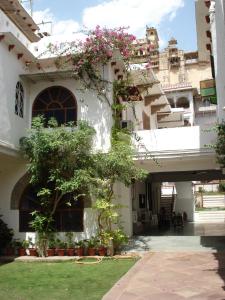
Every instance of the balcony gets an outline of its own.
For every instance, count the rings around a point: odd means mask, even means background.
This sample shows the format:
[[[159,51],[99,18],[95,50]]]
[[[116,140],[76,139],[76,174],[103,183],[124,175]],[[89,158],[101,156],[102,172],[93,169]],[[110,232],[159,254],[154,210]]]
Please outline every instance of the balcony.
[[[134,142],[136,147],[136,164],[145,169],[151,173],[160,172],[192,171],[197,170],[207,170],[219,168],[217,164],[214,150],[206,145],[208,145],[215,143],[216,137],[216,133],[205,126],[195,126],[191,127],[186,127],[168,128],[152,130],[144,130],[135,132],[135,138]]]
[[[151,154],[156,154],[160,156],[164,154],[177,155],[190,154],[194,154],[213,152],[205,145],[213,144],[216,139],[216,133],[207,127],[193,126],[191,127],[186,127],[168,128],[152,130],[147,130],[137,131],[136,134],[139,138],[139,142],[136,142],[137,152],[140,153],[144,153],[148,152]]]

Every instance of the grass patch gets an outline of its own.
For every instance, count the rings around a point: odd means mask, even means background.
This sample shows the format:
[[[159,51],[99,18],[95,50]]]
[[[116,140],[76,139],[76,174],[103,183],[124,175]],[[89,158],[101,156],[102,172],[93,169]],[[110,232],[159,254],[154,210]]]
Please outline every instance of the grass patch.
[[[80,265],[73,262],[49,263],[28,263],[14,262],[6,264],[0,264],[0,299],[3,300],[58,300],[71,300],[100,300],[103,296],[134,264],[136,260],[103,260],[101,263],[92,265]]]

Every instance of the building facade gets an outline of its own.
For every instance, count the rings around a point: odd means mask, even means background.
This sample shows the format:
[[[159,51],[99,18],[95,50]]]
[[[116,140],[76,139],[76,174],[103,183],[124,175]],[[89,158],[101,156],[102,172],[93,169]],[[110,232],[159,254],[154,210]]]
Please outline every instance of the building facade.
[[[140,229],[140,224],[153,224],[162,206],[161,191],[161,183],[167,181],[178,182],[177,187],[179,194],[176,206],[176,211],[184,210],[188,212],[189,220],[193,219],[194,202],[191,193],[187,193],[189,198],[185,199],[184,192],[191,189],[190,181],[200,178],[222,176],[216,161],[214,150],[204,147],[215,142],[215,133],[205,130],[210,127],[216,119],[216,112],[213,105],[204,105],[200,92],[200,82],[211,78],[210,62],[206,59],[202,60],[197,52],[186,53],[178,49],[176,39],[171,39],[167,48],[163,51],[159,51],[157,31],[153,28],[147,28],[147,37],[134,46],[134,63],[140,64],[151,62],[150,68],[131,72],[132,83],[138,93],[138,97],[129,101],[120,100],[127,105],[122,114],[121,126],[125,127],[132,126],[134,139],[133,143],[136,148],[135,163],[149,172],[148,179],[144,182],[137,182],[128,188],[119,183],[115,187],[116,200],[123,204],[121,211],[124,229],[129,236]],[[55,116],[62,123],[69,121],[86,120],[96,129],[96,135],[95,148],[104,151],[109,150],[111,129],[113,123],[111,110],[107,103],[100,102],[96,93],[91,90],[86,90],[82,93],[80,83],[72,78],[69,70],[57,70],[53,63],[51,58],[37,59],[29,50],[31,43],[37,42],[40,38],[36,34],[38,27],[17,0],[11,1],[5,0],[0,2],[0,149],[0,213],[8,226],[14,230],[16,238],[25,238],[32,233],[27,232],[23,226],[23,219],[29,206],[26,196],[29,181],[26,164],[19,152],[19,140],[26,135],[31,125],[32,117],[41,112],[48,117]],[[89,202],[82,209],[82,230],[77,230],[77,238],[88,238],[96,232],[95,216]],[[103,79],[110,81],[121,78],[123,71],[123,64],[115,59],[113,63],[109,62],[102,70]],[[113,102],[112,89],[107,96]],[[64,227],[61,223],[62,232]]]

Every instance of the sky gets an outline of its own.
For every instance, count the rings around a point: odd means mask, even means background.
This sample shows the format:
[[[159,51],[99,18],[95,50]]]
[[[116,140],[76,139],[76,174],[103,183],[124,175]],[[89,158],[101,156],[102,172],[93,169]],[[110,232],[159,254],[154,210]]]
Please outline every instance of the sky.
[[[171,37],[175,37],[178,41],[179,48],[188,51],[197,50],[196,39],[194,0],[33,0],[34,19],[39,23],[43,21],[53,21],[52,41],[60,41],[58,40],[68,41],[74,38],[76,32],[80,32],[84,27],[93,28],[97,25],[104,26],[110,28],[125,26],[130,26],[129,31],[139,38],[144,37],[146,25],[156,27],[158,31],[160,39],[160,44],[161,48],[167,47],[167,42]],[[42,25],[43,31],[50,31],[49,25],[45,25],[45,30]]]

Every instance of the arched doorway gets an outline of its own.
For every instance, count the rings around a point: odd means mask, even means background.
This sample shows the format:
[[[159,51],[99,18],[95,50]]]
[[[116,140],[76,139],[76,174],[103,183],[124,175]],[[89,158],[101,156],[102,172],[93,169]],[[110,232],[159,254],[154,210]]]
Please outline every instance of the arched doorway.
[[[83,230],[84,199],[80,198],[78,200],[74,200],[74,195],[71,193],[67,193],[69,194],[64,195],[54,215],[53,214],[54,222],[53,226],[55,231],[60,232],[70,232],[68,231],[77,232],[82,232]],[[34,231],[30,225],[31,220],[32,222],[32,217],[31,213],[34,211],[40,211],[44,209],[40,204],[39,200],[37,196],[37,189],[29,184],[25,189],[20,199],[19,204],[19,232],[32,232]],[[68,206],[67,202],[70,202],[70,205]]]

